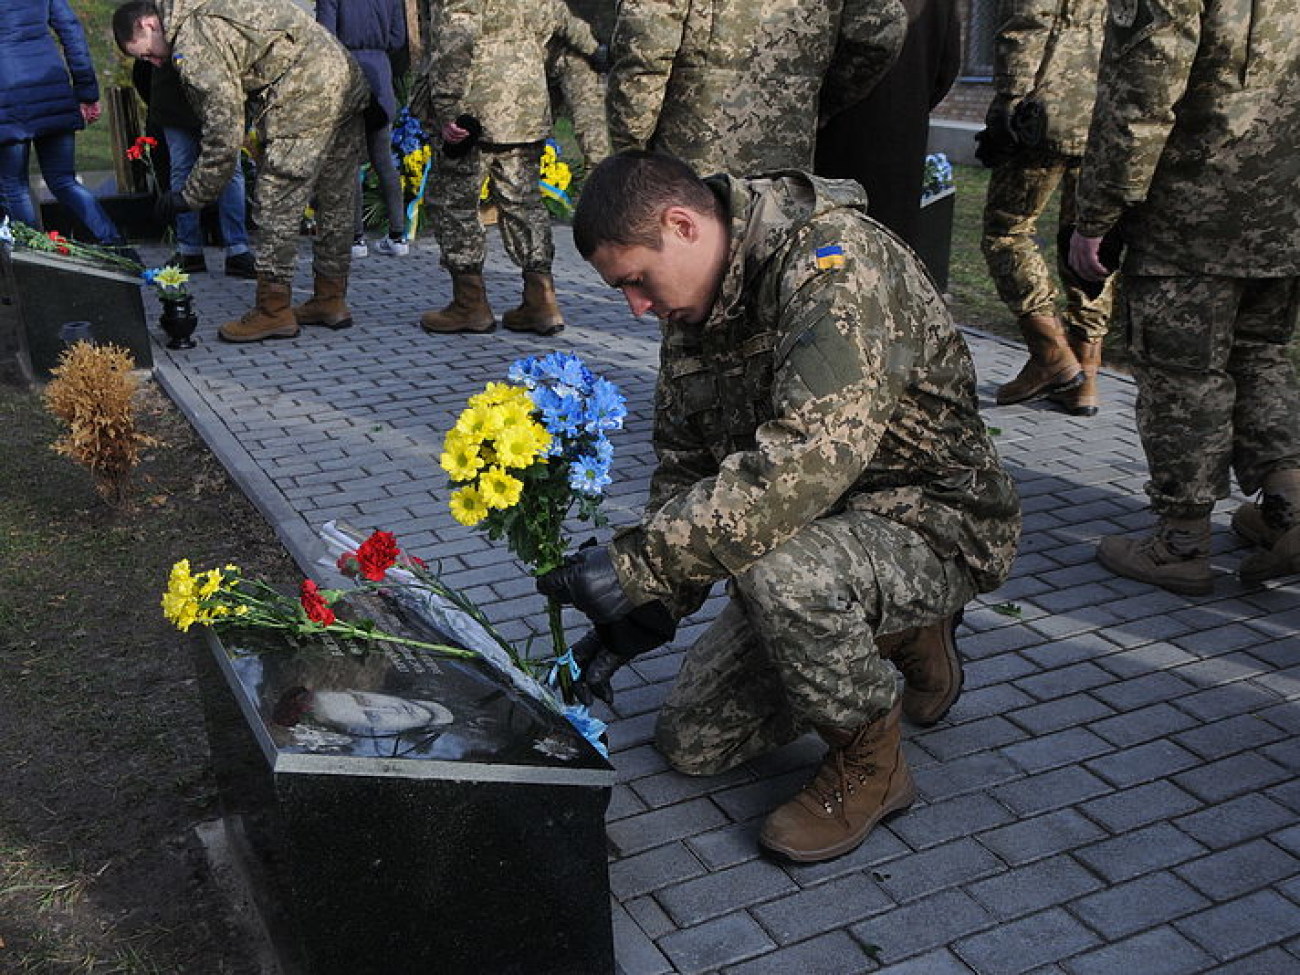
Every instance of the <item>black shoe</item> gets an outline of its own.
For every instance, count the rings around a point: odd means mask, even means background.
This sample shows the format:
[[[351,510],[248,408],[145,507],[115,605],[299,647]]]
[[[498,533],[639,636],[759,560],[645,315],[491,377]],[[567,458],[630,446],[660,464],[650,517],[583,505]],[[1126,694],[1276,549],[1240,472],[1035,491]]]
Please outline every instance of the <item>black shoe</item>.
[[[176,253],[167,261],[168,265],[176,267],[186,273],[203,273],[207,271],[206,260],[204,254],[186,254]]]
[[[244,252],[229,256],[225,259],[224,272],[228,276],[246,279],[257,279],[257,274],[254,257],[251,252]]]

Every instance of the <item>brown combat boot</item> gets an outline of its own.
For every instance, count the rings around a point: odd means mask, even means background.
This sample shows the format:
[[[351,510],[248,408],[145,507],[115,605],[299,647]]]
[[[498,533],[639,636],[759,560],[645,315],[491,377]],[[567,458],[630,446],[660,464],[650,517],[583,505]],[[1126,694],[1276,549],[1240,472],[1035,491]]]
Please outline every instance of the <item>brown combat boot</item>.
[[[901,702],[880,719],[854,730],[818,729],[830,748],[813,780],[795,797],[772,812],[762,826],[759,843],[769,850],[799,862],[819,862],[840,856],[860,846],[874,826],[889,815],[911,805],[917,793],[901,747],[900,726]]]
[[[964,679],[962,664],[957,650],[955,633],[963,615],[960,611],[935,623],[878,638],[877,645],[881,657],[892,662],[902,674],[905,682],[901,701],[902,713],[914,724],[927,727],[940,721],[959,697]]]
[[[226,341],[239,343],[259,341],[270,338],[291,338],[297,336],[300,330],[291,308],[291,285],[259,277],[257,282],[255,305],[239,319],[224,323],[218,330],[219,337]]]
[[[1081,365],[1066,340],[1063,326],[1056,315],[1035,315],[1021,316],[1019,327],[1025,339],[1030,358],[1015,378],[999,388],[996,394],[996,402],[1000,405],[1008,405],[1027,401],[1046,394],[1074,389],[1084,381]]]
[[[1237,572],[1242,581],[1249,584],[1257,584],[1269,579],[1300,573],[1300,469],[1272,473],[1265,478],[1260,505],[1245,503],[1233,514],[1232,525],[1237,533],[1264,550],[1245,557]]]
[[[1061,406],[1065,412],[1075,416],[1095,416],[1099,411],[1099,397],[1097,389],[1097,372],[1102,363],[1102,352],[1103,344],[1102,340],[1090,341],[1077,340],[1072,336],[1069,341],[1071,349],[1080,363],[1083,373],[1083,383],[1071,390],[1050,392],[1047,397],[1053,402]]]
[[[450,303],[439,311],[430,311],[421,315],[420,326],[425,332],[433,334],[483,333],[494,331],[495,317],[487,301],[484,280],[481,272],[452,272],[453,297]]]
[[[1210,543],[1210,520],[1208,515],[1202,518],[1185,519],[1161,518],[1155,532],[1144,538],[1113,536],[1102,539],[1097,548],[1098,561],[1116,574],[1158,586],[1172,592],[1188,595],[1209,594],[1213,589],[1213,574],[1209,563]]]
[[[348,277],[334,278],[315,275],[313,296],[304,303],[293,308],[294,316],[300,326],[319,326],[339,331],[353,326],[352,314],[346,302]]]
[[[544,336],[555,334],[565,327],[557,301],[552,275],[544,272],[525,272],[522,305],[504,314],[503,323],[507,329],[518,332],[531,332]]]

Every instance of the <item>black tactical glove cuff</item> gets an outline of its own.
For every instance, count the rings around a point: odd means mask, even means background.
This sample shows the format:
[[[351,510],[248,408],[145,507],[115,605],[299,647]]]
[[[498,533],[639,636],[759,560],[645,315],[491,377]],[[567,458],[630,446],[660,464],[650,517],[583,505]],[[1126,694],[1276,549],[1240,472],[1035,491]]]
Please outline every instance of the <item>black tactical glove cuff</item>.
[[[633,606],[623,589],[613,565],[608,549],[604,546],[581,549],[567,559],[565,565],[538,578],[536,585],[539,592],[562,603],[572,605],[596,623],[608,623],[618,620],[631,612]]]
[[[170,190],[159,194],[155,202],[154,209],[155,217],[159,223],[168,226],[173,222],[177,214],[192,210],[180,191]]]

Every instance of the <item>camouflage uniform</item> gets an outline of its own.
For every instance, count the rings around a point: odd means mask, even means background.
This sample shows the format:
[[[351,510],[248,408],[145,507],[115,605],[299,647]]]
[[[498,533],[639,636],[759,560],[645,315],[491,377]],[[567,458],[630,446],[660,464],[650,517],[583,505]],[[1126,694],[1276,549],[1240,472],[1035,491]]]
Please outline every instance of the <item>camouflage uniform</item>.
[[[611,46],[612,65],[606,94],[613,149],[652,148],[676,155],[701,172],[759,173],[787,168],[812,170],[817,125],[865,96],[890,67],[902,46],[907,17],[899,0],[828,0],[822,4],[791,0],[621,0]]]
[[[590,169],[611,154],[608,126],[605,109],[605,93],[603,81],[587,60],[561,45],[553,42],[547,65],[548,78],[558,90],[573,122],[574,133],[583,154],[585,165]]]
[[[436,39],[415,103],[430,129],[438,130],[464,113],[475,117],[484,128],[476,146],[458,160],[437,152],[431,194],[434,228],[442,253],[442,262],[453,274],[481,272],[487,237],[478,217],[478,203],[485,175],[490,178],[507,255],[526,272],[550,272],[553,256],[549,217],[538,187],[541,153],[552,124],[545,69],[547,45],[553,37],[581,55],[592,55],[598,45],[587,24],[572,14],[562,0],[445,0],[431,35]]]
[[[1295,5],[1287,0],[1124,0],[1112,4],[1096,110],[1079,185],[1079,232],[1097,238],[1118,223],[1126,243],[1121,311],[1138,364],[1137,418],[1152,478],[1147,488],[1156,511],[1167,518],[1207,516],[1217,499],[1227,496],[1231,466],[1244,492],[1255,493],[1266,474],[1300,468],[1300,391],[1288,350],[1300,312],[1300,36],[1295,29]]]
[[[252,217],[257,230],[256,267],[260,278],[285,285],[293,281],[301,215],[315,195],[319,233],[314,241],[314,271],[324,277],[345,278],[349,271],[356,184],[355,174],[363,149],[362,113],[370,93],[358,66],[336,39],[300,7],[288,0],[162,0],[160,8],[175,64],[203,126],[201,153],[181,193],[188,204],[196,209],[216,199],[230,178],[246,137],[246,105],[263,146],[252,194]]]
[[[1060,194],[1058,229],[1068,235],[1074,224],[1074,203],[1078,170],[1088,131],[1103,36],[1106,0],[1065,0],[1059,5],[1033,0],[1002,0],[1000,28],[996,40],[995,97],[989,111],[990,125],[1009,119],[1020,146],[1013,157],[992,170],[986,198],[982,246],[989,272],[1003,301],[1016,317],[1054,314],[1058,290],[1034,238],[1038,221],[1059,186]],[[1098,341],[1105,337],[1111,313],[1111,287],[1090,300],[1066,262],[1069,253],[1058,247],[1057,266],[1067,302],[1064,322],[1078,340]]]
[[[912,253],[866,216],[866,198],[855,183],[784,174],[761,180],[710,179],[730,215],[731,254],[714,310],[703,326],[664,325],[654,440],[659,459],[642,523],[617,535],[610,548],[620,582],[634,604],[661,598],[682,615],[695,607],[710,584],[728,578],[732,603],[692,648],[659,720],[659,744],[678,769],[713,773],[782,743],[812,724],[849,729],[880,717],[896,699],[895,672],[876,652],[874,637],[950,616],[977,592],[995,589],[1009,572],[1019,530],[1018,500],[978,414],[970,356],[929,276]]]

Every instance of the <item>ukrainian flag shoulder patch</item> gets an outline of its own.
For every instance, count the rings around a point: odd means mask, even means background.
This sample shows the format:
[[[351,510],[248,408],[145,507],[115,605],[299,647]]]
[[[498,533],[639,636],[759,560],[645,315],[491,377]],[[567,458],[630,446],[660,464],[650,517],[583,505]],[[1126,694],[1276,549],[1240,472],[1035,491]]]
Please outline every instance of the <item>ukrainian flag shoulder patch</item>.
[[[845,265],[846,258],[843,248],[837,244],[829,244],[817,248],[815,252],[815,266],[820,270],[826,270],[840,268]]]

